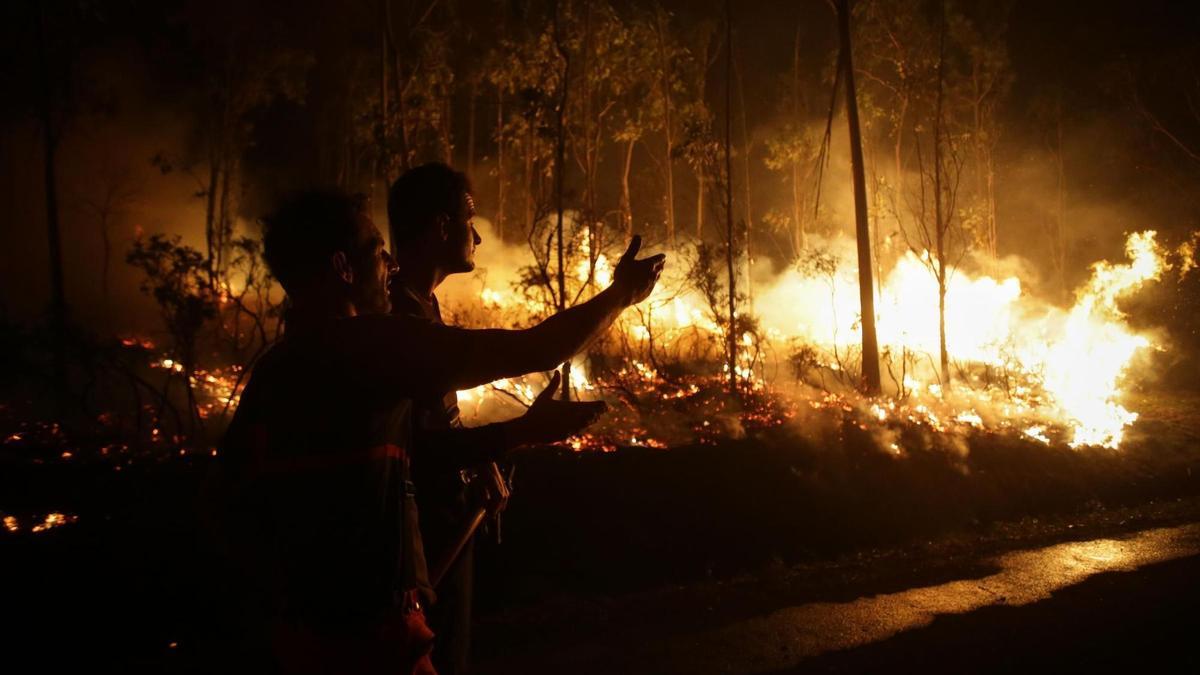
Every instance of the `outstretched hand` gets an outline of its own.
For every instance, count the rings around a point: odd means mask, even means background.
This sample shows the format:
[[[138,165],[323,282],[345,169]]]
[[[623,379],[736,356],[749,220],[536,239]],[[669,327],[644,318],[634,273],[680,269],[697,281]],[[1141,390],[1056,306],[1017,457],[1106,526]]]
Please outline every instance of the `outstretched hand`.
[[[636,304],[646,299],[653,290],[662,272],[665,262],[665,254],[659,254],[638,260],[636,256],[641,247],[641,235],[634,235],[626,251],[622,256],[614,271],[614,280],[612,286],[622,293],[628,305]]]
[[[525,414],[521,417],[513,420],[511,432],[520,444],[549,443],[563,440],[581,431],[607,410],[607,405],[603,401],[581,402],[566,401],[555,399],[554,395],[559,388],[562,380],[560,373],[556,371],[547,386],[536,398]]]

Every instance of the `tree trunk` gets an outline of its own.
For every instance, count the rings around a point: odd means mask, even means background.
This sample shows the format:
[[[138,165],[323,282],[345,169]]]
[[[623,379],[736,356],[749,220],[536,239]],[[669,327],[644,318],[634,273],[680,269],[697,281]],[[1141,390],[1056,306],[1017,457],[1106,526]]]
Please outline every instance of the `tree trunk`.
[[[673,142],[672,111],[670,85],[670,66],[666,52],[665,37],[665,29],[661,9],[656,15],[656,34],[658,46],[660,77],[660,90],[664,107],[665,165],[666,171],[666,214],[667,238],[670,245],[674,246],[675,236],[675,229],[673,165],[674,146]]]
[[[105,314],[108,314],[110,307],[110,287],[111,237],[109,225],[110,213],[110,206],[106,203],[100,215],[100,224],[102,243],[102,271],[101,278],[102,295]]]
[[[793,237],[793,247],[797,257],[807,246],[807,235],[803,217],[802,200],[802,180],[799,160],[794,160],[792,164],[792,178],[791,183],[792,191],[793,217],[795,225],[795,233]]]
[[[940,364],[942,373],[943,396],[951,381],[951,374],[947,349],[946,330],[946,298],[947,288],[944,264],[938,278],[939,324]]]
[[[697,189],[696,222],[696,234],[697,240],[703,240],[703,235],[704,191],[705,193],[704,176],[700,171],[696,171]]]
[[[751,248],[751,238],[753,223],[750,158],[751,152],[751,146],[746,115],[746,108],[744,92],[744,85],[739,60],[734,60],[735,75],[738,87],[739,106],[743,152],[744,184],[744,217],[744,232],[746,297],[748,310],[752,316],[754,309],[754,304],[752,280],[752,272],[753,262]]]
[[[65,402],[67,385],[66,364],[66,334],[67,312],[57,190],[57,153],[60,141],[54,121],[54,97],[46,38],[46,26],[45,7],[39,3],[36,25],[41,86],[39,108],[43,131],[44,186],[51,297],[50,307],[52,336],[53,368],[56,402],[60,408]]]
[[[851,44],[849,0],[838,0],[837,7],[841,46],[841,67],[846,86],[846,100],[851,156],[851,163],[854,195],[862,333],[862,372],[864,390],[871,395],[878,394],[881,389],[878,349],[875,321],[869,227],[861,135],[858,115]]]
[[[534,132],[533,119],[526,119],[526,133],[524,170],[525,189],[524,218],[527,234],[533,232],[534,225],[534,206],[533,145],[535,137]]]
[[[994,268],[998,255],[998,243],[994,186],[995,180],[994,162],[991,147],[992,139],[988,131],[987,113],[984,108],[985,94],[981,91],[979,67],[977,64],[972,74],[973,102],[972,108],[975,139],[977,190],[983,196],[985,211],[985,247]]]
[[[217,273],[219,277],[223,274],[228,263],[227,255],[233,231],[236,205],[236,196],[234,182],[238,167],[236,154],[231,147],[226,150],[226,167],[223,173],[220,203],[218,237],[217,260]]]
[[[1061,97],[1060,90],[1056,103],[1056,205],[1054,229],[1052,236],[1053,245],[1052,247],[1053,261],[1059,287],[1059,293],[1063,301],[1068,301],[1069,295],[1066,281],[1065,218],[1066,192],[1065,187],[1065,158],[1064,154]]]
[[[898,119],[895,134],[893,150],[894,154],[895,176],[893,189],[896,194],[896,198],[899,199],[900,193],[900,189],[903,179],[903,136],[904,124],[907,114],[909,103],[907,95],[901,97],[899,107]]]
[[[467,152],[467,174],[474,181],[475,167],[476,118],[477,97],[478,89],[478,81],[472,80],[468,101],[468,129]]]
[[[216,256],[217,203],[216,198],[220,175],[219,152],[214,148],[210,148],[210,171],[206,199],[205,231],[209,281],[210,288],[216,289],[216,271],[213,262]]]
[[[386,38],[385,45],[390,48],[393,61],[393,79],[396,89],[396,97],[399,139],[400,144],[398,172],[402,173],[410,168],[410,152],[407,121],[406,93],[407,85],[404,73],[402,53],[393,33],[390,0],[383,0],[384,14],[384,28],[386,32]],[[390,175],[387,181],[390,185]],[[385,80],[384,87],[388,86]]]
[[[731,0],[725,0],[726,47],[725,80],[725,130],[724,137],[726,233],[727,241],[726,254],[728,285],[728,314],[729,328],[727,337],[728,347],[729,388],[731,396],[736,396],[738,392],[737,377],[737,361],[738,341],[736,315],[736,285],[735,256],[736,245],[733,214],[733,193],[731,147],[733,73]]]
[[[937,87],[934,126],[934,175],[935,221],[936,275],[938,284],[939,304],[939,346],[943,391],[950,385],[951,377],[945,329],[945,303],[947,272],[945,241],[949,224],[949,214],[944,213],[943,204],[942,174],[943,162],[942,150],[944,83],[945,24],[944,5],[940,5],[939,56],[937,67]]]
[[[807,247],[807,235],[803,216],[802,200],[803,202],[801,160],[797,155],[792,161],[792,197],[795,232],[793,248],[797,255]],[[794,43],[793,64],[793,119],[798,125],[803,118],[800,77],[800,27],[797,26]]]
[[[590,288],[595,289],[595,270],[600,250],[600,243],[599,239],[601,224],[598,217],[597,200],[598,167],[601,124],[601,120],[593,116],[594,105],[592,84],[588,74],[592,50],[592,22],[593,10],[592,3],[585,3],[584,30],[580,68],[582,89],[581,96],[582,104],[581,113],[584,159],[584,221],[588,245],[588,268],[587,283]]]
[[[504,241],[504,232],[506,201],[506,188],[504,158],[505,141],[503,132],[504,117],[503,92],[498,84],[497,89],[496,145],[497,149],[496,171],[497,175],[497,213],[496,222],[497,236],[500,241]]]
[[[557,256],[558,312],[567,308],[565,281],[564,202],[565,146],[565,119],[569,88],[570,61],[569,54],[561,40],[559,21],[560,6],[556,2],[554,20],[554,35],[560,57],[563,63],[561,82],[562,89],[556,112],[557,130],[555,164],[555,192],[556,214]],[[571,397],[571,362],[569,358],[562,366],[561,398],[568,401]]]
[[[386,204],[386,196],[390,188],[389,161],[390,144],[389,121],[389,81],[388,66],[390,57],[388,39],[389,31],[387,26],[390,19],[389,0],[380,0],[380,105],[379,116],[380,138],[380,149],[376,164],[376,177],[381,178],[383,183],[382,192],[384,197],[382,201]]]
[[[629,182],[633,156],[636,140],[631,138],[627,143],[622,175],[621,210],[626,239],[631,238],[633,233],[633,220]]]
[[[443,154],[442,160],[446,165],[453,165],[452,116],[453,112],[451,96],[446,96],[442,101],[441,122],[439,126],[439,135],[441,142]]]

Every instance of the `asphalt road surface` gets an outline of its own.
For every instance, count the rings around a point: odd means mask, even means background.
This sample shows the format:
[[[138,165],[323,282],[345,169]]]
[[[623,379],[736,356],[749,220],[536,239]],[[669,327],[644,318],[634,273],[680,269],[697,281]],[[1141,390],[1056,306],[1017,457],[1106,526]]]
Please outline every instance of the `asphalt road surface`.
[[[478,663],[478,673],[707,673],[1006,672],[1200,672],[1196,627],[1200,627],[1200,523],[1137,530],[1116,535],[1015,550],[923,574],[919,564],[899,579],[841,589],[830,598],[801,592],[790,602],[787,576],[728,587],[660,594],[590,611],[594,620],[585,630],[549,629],[539,638],[485,655]]]

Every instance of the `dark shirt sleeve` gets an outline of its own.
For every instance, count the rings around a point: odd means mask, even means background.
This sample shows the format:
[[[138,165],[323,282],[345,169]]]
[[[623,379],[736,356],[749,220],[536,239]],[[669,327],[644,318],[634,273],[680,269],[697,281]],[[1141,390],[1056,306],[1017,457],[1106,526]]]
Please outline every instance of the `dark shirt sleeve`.
[[[356,380],[384,391],[415,396],[429,393],[469,389],[498,379],[553,369],[583,348],[610,325],[627,304],[610,288],[586,302],[558,313],[535,326],[521,330],[485,329],[466,329],[442,325],[409,316],[385,315],[355,317],[345,321],[343,329],[352,334],[342,336],[344,364]]]

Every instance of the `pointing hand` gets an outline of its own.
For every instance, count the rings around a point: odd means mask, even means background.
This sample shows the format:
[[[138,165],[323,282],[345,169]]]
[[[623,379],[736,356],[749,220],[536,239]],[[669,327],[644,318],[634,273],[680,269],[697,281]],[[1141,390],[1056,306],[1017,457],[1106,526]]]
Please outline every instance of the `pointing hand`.
[[[659,254],[638,260],[636,256],[641,246],[641,235],[634,235],[626,251],[622,256],[614,271],[614,280],[612,286],[621,292],[628,305],[636,304],[646,299],[653,290],[661,274],[665,264],[665,254]]]

